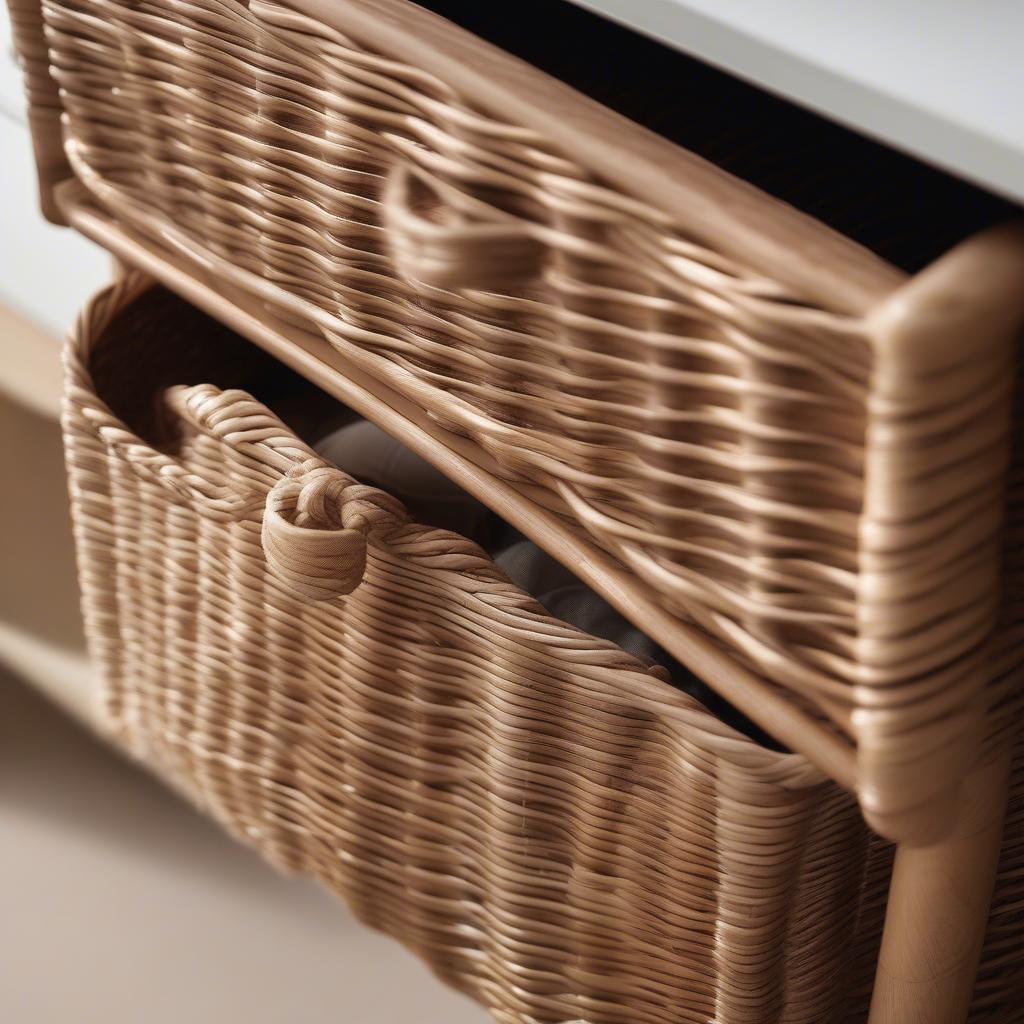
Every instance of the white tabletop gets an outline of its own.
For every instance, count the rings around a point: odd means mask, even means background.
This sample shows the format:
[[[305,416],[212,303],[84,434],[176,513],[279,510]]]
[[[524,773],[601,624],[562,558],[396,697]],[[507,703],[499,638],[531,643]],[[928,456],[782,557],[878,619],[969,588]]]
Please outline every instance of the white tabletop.
[[[1024,202],[1024,3],[1019,0],[574,0],[577,4],[627,25],[697,57],[1010,198]]]

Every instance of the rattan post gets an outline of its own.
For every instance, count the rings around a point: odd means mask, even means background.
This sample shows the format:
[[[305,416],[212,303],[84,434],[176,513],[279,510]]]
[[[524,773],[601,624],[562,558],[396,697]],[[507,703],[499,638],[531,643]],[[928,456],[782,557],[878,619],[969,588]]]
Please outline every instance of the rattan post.
[[[1017,338],[1024,315],[1024,228],[1016,223],[985,232],[960,245],[887,300],[870,321],[877,354],[866,448],[868,461],[862,543],[860,659],[866,671],[905,665],[922,609],[894,583],[907,577],[905,562],[894,575],[887,571],[893,549],[915,550],[926,565],[929,545],[912,542],[924,508],[934,507],[937,498],[953,503],[968,487],[990,487],[989,500],[1005,508],[1006,470],[1010,455],[1011,401]],[[980,530],[967,557],[982,564],[992,593],[978,595],[979,606],[992,608],[985,624],[991,638],[965,657],[956,676],[963,686],[954,734],[940,721],[919,729],[913,750],[894,725],[892,707],[861,715],[862,763],[876,779],[883,777],[886,763],[906,781],[902,806],[875,800],[870,789],[861,794],[869,820],[887,834],[934,835],[932,844],[904,841],[897,849],[869,1024],[961,1024],[967,1018],[986,929],[1003,834],[1010,769],[1010,724],[995,714],[1003,532],[990,523]],[[969,425],[989,438],[992,470],[981,480],[971,475],[982,456],[953,462],[940,439],[919,429],[933,395],[961,387],[967,404],[974,369],[1002,371],[1004,399],[986,404],[986,418]],[[941,761],[966,763],[960,790],[936,789],[929,778]],[[963,598],[953,586],[926,595],[929,616],[941,619],[948,604]],[[946,534],[937,533],[931,545],[947,543]]]
[[[1010,753],[1008,743],[964,781],[954,831],[940,842],[924,848],[901,844],[896,856],[869,1024],[962,1024],[967,1019],[987,923],[1003,833],[1010,769]]]
[[[996,714],[1000,692],[994,664],[1007,603],[1001,595],[1018,332],[1024,319],[1024,224],[1014,223],[985,231],[960,244],[897,291],[867,321],[875,353],[867,410],[863,509],[860,524],[856,660],[863,683],[855,698],[860,800],[870,825],[887,838],[923,845],[944,837],[957,799],[955,781],[966,776],[992,738],[1012,725],[1006,714]],[[971,628],[956,625],[968,615]]]

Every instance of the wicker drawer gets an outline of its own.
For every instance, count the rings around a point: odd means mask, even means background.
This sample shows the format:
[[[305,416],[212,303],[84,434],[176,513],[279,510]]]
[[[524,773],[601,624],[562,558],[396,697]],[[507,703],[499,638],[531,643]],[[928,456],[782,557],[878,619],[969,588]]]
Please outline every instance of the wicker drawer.
[[[324,336],[350,366],[428,411],[438,436],[468,439],[488,465],[615,559],[627,586],[641,587],[674,616],[678,649],[699,636],[775,689],[801,716],[788,735],[832,744],[817,760],[857,792],[872,823],[892,838],[932,838],[943,829],[951,794],[984,742],[1004,733],[1019,705],[1018,602],[1002,599],[999,573],[1016,574],[1016,534],[1004,532],[1018,277],[1024,266],[1020,233],[999,231],[912,279],[852,240],[627,121],[419,8],[393,0],[132,3],[127,0],[15,0],[45,186],[70,175],[108,215],[151,246],[252,297],[275,323]],[[984,224],[995,214],[985,203],[950,202],[956,229]],[[871,218],[901,225],[899,197],[914,192],[911,174]],[[912,238],[904,265],[913,269],[936,251]],[[833,219],[859,238],[873,235],[841,212]],[[838,146],[846,161],[831,181],[856,173],[859,162]],[[755,166],[748,177],[773,186]]]
[[[551,619],[468,540],[414,523],[395,500],[323,463],[264,407],[243,392],[206,385],[169,389],[166,413],[154,415],[159,389],[176,378],[273,388],[282,370],[178,299],[134,276],[96,298],[68,349],[65,436],[87,632],[103,677],[103,721],[115,739],[277,864],[315,877],[343,896],[366,921],[397,936],[505,1021],[837,1021],[863,1013],[887,877],[887,851],[869,844],[855,802],[796,755],[772,752],[735,732],[626,653]]]

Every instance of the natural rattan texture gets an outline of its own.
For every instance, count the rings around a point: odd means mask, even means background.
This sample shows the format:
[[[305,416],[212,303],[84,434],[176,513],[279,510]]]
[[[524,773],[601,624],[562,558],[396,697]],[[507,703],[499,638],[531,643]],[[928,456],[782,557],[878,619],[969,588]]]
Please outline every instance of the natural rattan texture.
[[[889,835],[934,834],[942,815],[934,806],[967,768],[979,737],[1007,719],[986,719],[991,705],[1015,709],[1017,644],[1014,630],[996,668],[987,641],[995,627],[1010,363],[1009,347],[934,366],[918,347],[881,344],[875,325],[842,300],[804,294],[722,255],[708,234],[611,185],[561,152],[556,139],[485,114],[435,75],[387,56],[273,0],[42,1],[50,71],[61,89],[66,153],[77,177],[118,220],[260,298],[279,320],[320,332],[352,363],[426,408],[439,426],[474,440],[508,478],[575,523],[686,622],[694,623],[857,748],[862,802]],[[23,53],[38,76],[41,46]]]
[[[99,296],[82,317],[66,358],[65,440],[87,634],[103,677],[102,720],[117,740],[279,866],[315,877],[346,899],[363,920],[398,937],[503,1022],[823,1022],[864,1013],[862,985],[850,996],[855,947],[870,951],[881,921],[857,907],[879,906],[887,881],[884,871],[865,881],[868,838],[854,801],[796,755],[772,752],[735,732],[627,654],[548,617],[532,598],[516,590],[473,543],[414,523],[395,500],[323,463],[264,407],[242,391],[203,384],[169,390],[166,413],[154,416],[172,348],[187,383],[210,371],[227,384],[257,382],[241,357],[227,370],[214,324],[206,331],[181,301],[133,276]],[[158,447],[134,431],[137,423],[162,440]]]

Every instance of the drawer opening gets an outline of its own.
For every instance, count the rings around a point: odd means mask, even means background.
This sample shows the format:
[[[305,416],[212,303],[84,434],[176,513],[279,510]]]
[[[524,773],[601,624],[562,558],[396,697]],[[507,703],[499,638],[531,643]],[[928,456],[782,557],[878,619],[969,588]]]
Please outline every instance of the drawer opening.
[[[98,396],[136,434],[159,450],[173,454],[176,442],[173,423],[165,416],[161,396],[166,387],[203,383],[248,391],[271,410],[305,442],[360,482],[377,486],[401,500],[418,523],[458,533],[476,542],[517,586],[539,602],[550,615],[593,636],[612,642],[645,664],[662,668],[653,674],[691,696],[719,720],[768,750],[786,754],[790,751],[614,609],[567,568],[409,449],[252,343],[161,286],[153,286],[120,312],[89,352],[89,367]],[[124,359],[133,348],[132,339],[145,335],[150,339],[145,357],[133,367],[134,387],[124,388]]]
[[[647,37],[562,0],[522,0],[512,13],[505,5],[476,3],[471,0],[422,0],[420,5],[476,34],[614,110],[831,227],[908,273],[920,270],[965,237],[1021,212],[1014,204]]]

